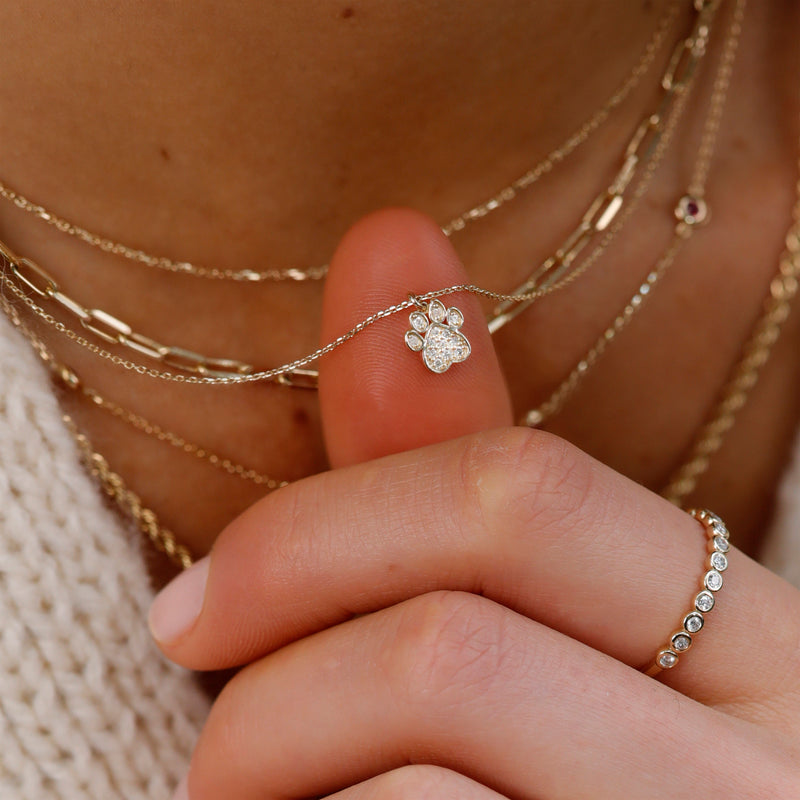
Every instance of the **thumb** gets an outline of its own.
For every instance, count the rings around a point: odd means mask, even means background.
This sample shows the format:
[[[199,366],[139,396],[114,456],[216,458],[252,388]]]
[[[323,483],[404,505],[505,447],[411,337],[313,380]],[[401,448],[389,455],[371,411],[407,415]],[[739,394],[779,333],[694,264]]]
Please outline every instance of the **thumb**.
[[[464,313],[462,332],[471,344],[471,356],[440,375],[428,370],[420,354],[410,351],[404,340],[413,308],[377,322],[320,361],[319,393],[324,434],[331,466],[340,467],[512,423],[511,403],[477,296],[462,292],[441,298],[446,307],[455,305]],[[417,294],[469,281],[452,246],[433,221],[411,210],[390,209],[372,214],[356,224],[344,237],[332,260],[326,284],[322,318],[322,342],[331,341],[372,314],[407,299],[409,292]]]

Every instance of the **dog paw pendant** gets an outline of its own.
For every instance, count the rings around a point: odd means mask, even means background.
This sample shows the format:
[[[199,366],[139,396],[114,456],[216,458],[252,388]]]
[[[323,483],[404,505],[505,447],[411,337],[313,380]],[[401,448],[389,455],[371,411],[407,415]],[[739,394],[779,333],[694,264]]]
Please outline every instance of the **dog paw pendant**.
[[[467,359],[471,352],[470,343],[460,330],[464,320],[462,312],[453,306],[448,309],[438,300],[434,299],[429,302],[425,311],[420,310],[412,312],[409,317],[412,328],[405,333],[405,343],[413,352],[421,352],[424,363],[433,373],[444,373],[452,364],[462,362]]]

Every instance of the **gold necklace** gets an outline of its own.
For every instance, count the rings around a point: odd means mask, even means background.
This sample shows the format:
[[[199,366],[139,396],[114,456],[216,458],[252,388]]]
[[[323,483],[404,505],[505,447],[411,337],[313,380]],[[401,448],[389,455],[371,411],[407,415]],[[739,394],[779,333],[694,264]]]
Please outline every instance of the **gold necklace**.
[[[786,238],[787,246],[781,257],[778,272],[772,281],[764,312],[756,324],[718,404],[709,421],[702,429],[687,461],[675,472],[675,477],[661,493],[665,498],[678,505],[694,490],[698,477],[708,469],[711,455],[718,450],[724,435],[732,427],[735,414],[746,404],[750,391],[758,379],[760,370],[769,359],[774,344],[778,338],[800,284],[800,177],[797,184],[797,199],[793,214],[793,224]],[[78,431],[71,419],[65,415],[64,419],[92,476],[109,496],[132,518],[137,526],[154,546],[180,568],[187,569],[194,561],[189,549],[179,543],[173,532],[160,525],[157,515],[150,509],[143,506],[139,497],[126,486],[124,481],[109,465],[106,459],[94,450],[89,439]],[[797,171],[800,176],[800,160]]]
[[[662,159],[687,102],[697,66],[705,55],[712,22],[720,4],[719,0],[699,4],[690,34],[678,43],[662,78],[663,95],[656,110],[645,115],[624,150],[623,164],[607,189],[593,200],[581,221],[553,256],[547,259],[511,295],[482,291],[484,295],[501,301],[488,321],[490,332],[494,333],[537,299],[567,286],[594,264],[623,228],[646,191]],[[182,373],[227,383],[246,379],[272,380],[291,387],[316,388],[317,371],[303,368],[321,355],[320,351],[289,369],[263,370],[259,372],[251,365],[236,359],[209,357],[187,349],[163,344],[134,330],[126,322],[103,310],[88,308],[63,292],[55,277],[31,259],[20,257],[0,241],[0,253],[19,285],[15,286],[5,273],[0,275],[3,284],[19,297],[42,320],[90,351],[128,369],[140,370],[133,362],[114,356],[66,327],[20,290],[25,288],[35,297],[54,302],[78,321],[84,329],[102,341],[123,347]],[[612,224],[624,205],[626,193],[638,171],[643,168],[643,174],[630,202],[616,223]],[[590,256],[578,263],[577,257],[598,234],[605,234]],[[171,379],[181,379],[169,373],[147,370],[145,374]]]
[[[593,115],[540,162],[486,200],[460,214],[443,226],[442,230],[448,236],[460,231],[472,222],[485,217],[513,200],[570,155],[607,121],[613,110],[620,106],[650,69],[664,42],[681,5],[687,0],[672,0],[637,62],[622,83]],[[323,279],[327,273],[328,265],[304,268],[286,268],[262,270],[251,269],[235,270],[203,266],[150,254],[92,232],[61,217],[45,207],[30,200],[0,180],[0,196],[60,231],[78,239],[93,247],[143,265],[173,272],[207,278],[254,282],[263,281],[302,281]],[[693,0],[692,6],[699,13],[708,0]]]
[[[708,221],[709,213],[705,199],[706,184],[717,141],[741,34],[747,0],[736,0],[710,99],[708,112],[687,192],[678,202],[674,213],[678,221],[670,244],[623,309],[611,322],[575,366],[543,403],[527,412],[522,419],[522,425],[537,427],[561,410],[605,352],[609,346],[645,305],[652,292],[674,262],[682,245],[692,234],[696,226]]]
[[[723,435],[733,425],[733,417],[746,401],[748,393],[758,378],[758,371],[768,359],[773,345],[788,314],[789,305],[797,290],[800,267],[800,179],[797,188],[798,197],[793,213],[794,223],[787,237],[787,247],[782,256],[778,273],[771,283],[770,295],[765,305],[765,310],[748,342],[711,420],[704,426],[698,438],[699,445],[692,448],[693,457],[678,472],[690,472],[694,480],[707,468],[710,454],[718,448]],[[183,567],[192,562],[187,551],[176,557],[176,547],[180,547],[171,533],[159,528],[155,515],[145,508],[143,515],[141,504],[132,503],[131,514],[138,508],[140,521],[146,521],[144,531],[151,539],[155,537],[157,546]],[[124,496],[137,497],[125,488],[123,480],[112,472],[103,458],[92,451],[87,438],[79,434],[70,420],[71,428],[83,451],[89,451],[95,477],[109,485],[108,475],[114,476],[115,480],[110,481],[119,502],[125,507]],[[689,196],[679,206],[678,212],[691,217],[699,210]],[[668,489],[663,493],[676,503],[693,489],[694,483],[688,489],[684,478],[684,486],[669,494]],[[708,159],[704,170],[695,169],[695,174],[704,173],[701,179],[693,183],[696,195],[702,198],[702,192],[695,187],[704,185]],[[482,294],[492,294],[474,287],[464,287]],[[458,287],[429,295],[441,296]],[[104,470],[98,469],[97,463],[105,464]],[[698,220],[684,219],[690,225]],[[740,9],[744,8],[744,2],[740,2]]]

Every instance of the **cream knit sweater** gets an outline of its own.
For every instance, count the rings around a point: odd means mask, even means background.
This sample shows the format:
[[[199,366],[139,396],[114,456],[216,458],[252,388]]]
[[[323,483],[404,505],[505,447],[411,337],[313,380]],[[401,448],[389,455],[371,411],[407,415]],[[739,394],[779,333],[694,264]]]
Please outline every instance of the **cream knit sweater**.
[[[192,747],[209,705],[189,674],[167,662],[153,644],[145,623],[152,594],[136,539],[107,508],[92,481],[77,464],[75,446],[64,426],[47,378],[31,350],[0,313],[0,799],[5,800],[166,800],[187,768]]]
[[[188,673],[168,663],[152,644],[145,621],[152,594],[135,538],[103,503],[93,482],[77,464],[76,449],[64,425],[44,371],[26,344],[0,314],[0,799],[5,800],[166,800],[187,767],[190,752],[209,705]],[[781,509],[769,550],[770,563],[800,585],[800,462],[788,472],[782,492]]]

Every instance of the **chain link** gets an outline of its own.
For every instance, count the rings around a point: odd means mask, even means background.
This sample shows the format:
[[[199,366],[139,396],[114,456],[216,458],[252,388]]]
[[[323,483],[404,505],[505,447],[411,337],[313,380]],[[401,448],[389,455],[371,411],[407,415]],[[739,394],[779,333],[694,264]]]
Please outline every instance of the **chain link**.
[[[625,329],[637,313],[645,304],[647,298],[674,262],[683,243],[689,236],[690,227],[684,224],[677,226],[672,242],[654,269],[650,272],[626,306],[605,330],[567,376],[544,402],[524,415],[521,424],[531,427],[538,427],[560,411],[604,353],[613,340]]]

